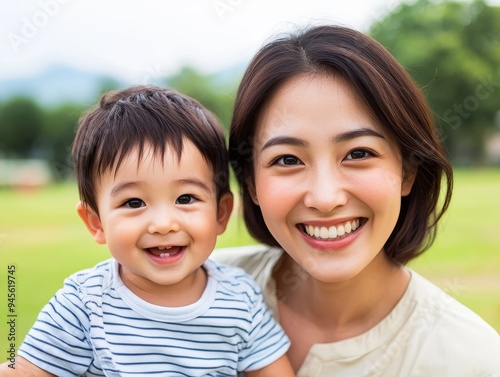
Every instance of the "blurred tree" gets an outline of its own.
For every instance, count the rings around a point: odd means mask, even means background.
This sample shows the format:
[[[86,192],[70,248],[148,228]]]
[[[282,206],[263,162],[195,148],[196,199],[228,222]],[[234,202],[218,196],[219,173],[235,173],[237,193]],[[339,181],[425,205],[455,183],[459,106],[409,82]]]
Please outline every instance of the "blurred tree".
[[[104,77],[100,80],[99,85],[99,89],[98,94],[96,100],[97,101],[100,99],[101,95],[108,91],[112,90],[116,90],[121,88],[124,86],[121,82],[114,78],[110,77]]]
[[[7,101],[0,109],[0,149],[7,157],[26,158],[31,157],[35,142],[40,136],[42,130],[43,120],[43,113],[35,101],[26,97],[16,97]]]
[[[64,103],[53,109],[46,109],[44,115],[43,130],[40,142],[42,148],[45,152],[44,154],[47,160],[51,165],[56,179],[62,180],[71,175],[73,171],[73,166],[71,160],[71,147],[75,134],[78,120],[86,107],[80,104],[68,103]]]
[[[177,74],[167,78],[167,85],[172,88],[196,99],[216,115],[227,131],[230,124],[234,102],[237,81],[231,82],[220,82],[215,76],[205,75],[201,74],[191,67],[184,67]]]
[[[500,7],[489,6],[482,0],[467,2],[419,0],[409,3],[402,3],[391,12],[371,26],[369,33],[389,50],[409,72],[424,92],[434,112],[437,123],[454,161],[460,163],[479,162],[482,158],[484,139],[488,128],[493,126],[495,114],[500,108],[500,36]]]

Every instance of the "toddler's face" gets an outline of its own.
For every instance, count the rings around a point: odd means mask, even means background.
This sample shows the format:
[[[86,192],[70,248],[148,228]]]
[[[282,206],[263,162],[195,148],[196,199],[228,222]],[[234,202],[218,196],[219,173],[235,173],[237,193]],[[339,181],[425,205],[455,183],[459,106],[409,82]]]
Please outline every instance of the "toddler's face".
[[[167,148],[163,159],[154,154],[150,148],[146,148],[140,161],[136,150],[126,157],[116,172],[108,172],[102,176],[97,186],[97,202],[100,216],[90,217],[86,222],[90,230],[93,224],[96,231],[92,232],[96,241],[107,245],[112,255],[120,264],[120,275],[126,286],[139,296],[150,301],[152,296],[164,296],[173,290],[188,289],[198,277],[195,273],[212,252],[216,242],[216,236],[224,231],[232,206],[232,197],[228,194],[223,196],[218,207],[212,169],[196,147],[189,140],[184,140],[182,154],[179,160],[174,150]]]

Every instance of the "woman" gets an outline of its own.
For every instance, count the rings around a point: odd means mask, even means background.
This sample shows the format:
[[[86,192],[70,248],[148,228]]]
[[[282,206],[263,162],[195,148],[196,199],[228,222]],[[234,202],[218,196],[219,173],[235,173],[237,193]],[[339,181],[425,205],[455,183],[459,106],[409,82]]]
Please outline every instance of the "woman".
[[[380,44],[364,34],[344,27],[317,26],[301,33],[272,41],[260,50],[249,65],[238,90],[230,134],[230,159],[241,189],[244,218],[250,232],[263,246],[225,250],[215,253],[220,260],[241,266],[262,285],[268,304],[291,339],[292,345],[288,353],[298,376],[500,376],[500,336],[476,315],[404,265],[425,251],[433,243],[437,223],[449,205],[452,189],[452,169],[444,154],[426,100],[404,69]]]

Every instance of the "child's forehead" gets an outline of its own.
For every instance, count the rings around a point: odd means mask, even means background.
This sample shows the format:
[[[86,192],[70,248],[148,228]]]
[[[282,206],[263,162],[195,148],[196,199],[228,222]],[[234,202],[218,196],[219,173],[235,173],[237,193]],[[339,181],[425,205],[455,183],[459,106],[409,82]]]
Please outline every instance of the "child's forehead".
[[[143,145],[135,145],[116,159],[111,170],[115,176],[125,170],[132,173],[135,169],[136,173],[148,171],[154,172],[160,169],[165,169],[174,165],[183,170],[190,170],[195,165],[205,171],[208,177],[212,177],[212,169],[207,160],[200,151],[191,141],[184,139],[182,145],[177,147],[171,143],[166,142],[164,148],[157,147],[147,143]]]

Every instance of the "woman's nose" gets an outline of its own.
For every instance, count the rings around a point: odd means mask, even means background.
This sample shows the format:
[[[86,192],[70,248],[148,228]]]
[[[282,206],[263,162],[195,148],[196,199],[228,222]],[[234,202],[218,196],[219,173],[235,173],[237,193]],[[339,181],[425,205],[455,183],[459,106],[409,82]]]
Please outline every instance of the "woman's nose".
[[[315,209],[323,213],[328,213],[334,210],[335,208],[346,204],[348,200],[348,194],[345,185],[345,181],[342,177],[341,174],[330,168],[326,169],[322,169],[318,168],[311,172],[307,182],[304,182],[307,187],[304,199],[304,204],[309,208]]]
[[[162,206],[150,211],[149,221],[148,228],[148,233],[153,234],[157,233],[160,234],[166,234],[170,232],[176,232],[180,230],[180,225],[177,217],[175,213],[175,208],[169,208]]]

